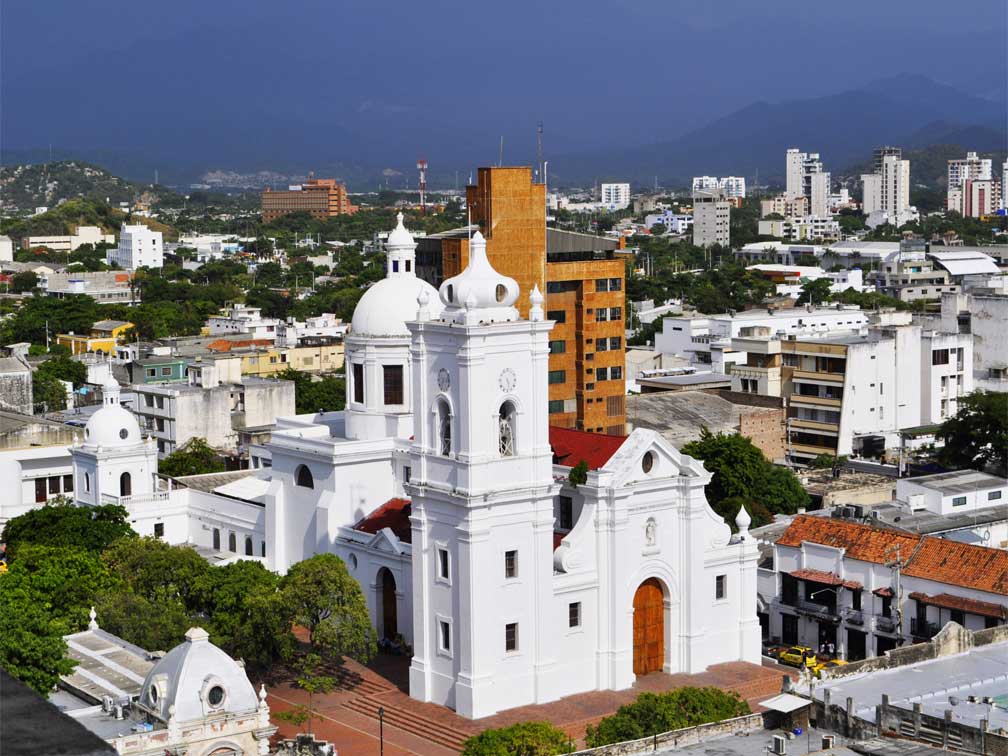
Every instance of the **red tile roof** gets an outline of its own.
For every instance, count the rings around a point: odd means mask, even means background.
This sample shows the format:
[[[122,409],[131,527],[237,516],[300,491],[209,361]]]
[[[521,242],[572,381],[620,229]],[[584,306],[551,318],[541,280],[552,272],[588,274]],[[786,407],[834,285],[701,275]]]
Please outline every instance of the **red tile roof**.
[[[844,549],[848,558],[880,564],[896,560],[898,545],[904,575],[1008,596],[1008,551],[973,545],[936,537],[915,535],[891,529],[824,517],[806,516],[797,516],[777,543],[783,546],[800,547],[802,542],[810,542]]]
[[[990,602],[947,594],[943,593],[931,596],[918,592],[911,592],[909,597],[922,603],[944,608],[959,610],[969,613],[998,618],[1003,620],[1008,619],[1008,607]]]
[[[1008,595],[1008,552],[998,549],[968,544],[941,538],[928,537],[921,540],[921,545],[903,571],[904,575],[929,579],[944,583],[963,586],[1004,596]]]
[[[270,339],[257,339],[239,340],[235,341],[224,339],[219,339],[207,344],[207,349],[217,352],[229,352],[233,349],[245,348],[246,347],[270,346],[274,345],[274,341]]]
[[[549,431],[549,440],[553,450],[554,464],[573,467],[583,460],[588,464],[589,469],[596,470],[604,466],[626,440],[626,436],[610,435],[550,426]]]
[[[890,598],[894,597],[895,593],[892,587],[887,586],[885,587],[878,588],[872,591],[873,594],[883,598]]]
[[[860,582],[849,580],[845,580],[834,573],[811,569],[800,569],[790,573],[792,577],[803,580],[806,580],[833,586],[841,586],[854,590],[861,590],[863,586]]]
[[[399,498],[393,498],[355,524],[353,529],[364,532],[375,534],[387,527],[391,529],[398,539],[405,543],[411,543],[411,528],[410,519],[411,503],[409,499]]]

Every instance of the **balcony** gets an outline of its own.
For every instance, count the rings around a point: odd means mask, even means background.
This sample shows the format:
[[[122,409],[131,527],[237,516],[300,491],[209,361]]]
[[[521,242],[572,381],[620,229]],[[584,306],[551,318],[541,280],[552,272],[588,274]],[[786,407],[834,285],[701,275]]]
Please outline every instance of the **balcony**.
[[[831,605],[827,605],[805,600],[799,599],[793,604],[800,614],[804,614],[813,618],[835,623],[840,621],[840,617],[835,606]]]
[[[159,491],[154,493],[125,496],[117,496],[109,494],[102,494],[101,499],[103,505],[118,505],[129,509],[133,507],[151,504],[167,503],[169,499],[169,491]]]
[[[852,624],[862,626],[864,625],[864,616],[862,611],[851,608],[843,609],[843,618],[848,624]]]
[[[793,405],[800,405],[825,406],[839,409],[842,405],[842,398],[836,398],[812,396],[793,393],[789,398],[789,402]]]
[[[816,445],[797,443],[792,443],[787,446],[790,454],[801,454],[815,456],[822,454],[828,454],[835,455],[836,451],[836,445],[829,446],[821,445]]]
[[[815,432],[821,432],[830,433],[836,435],[839,430],[839,423],[830,423],[798,419],[789,419],[788,424],[793,428],[806,429]]]
[[[876,631],[890,633],[896,631],[896,621],[894,617],[878,616],[875,620]]]
[[[839,373],[800,370],[797,369],[793,371],[792,378],[795,381],[815,381],[839,385],[844,384],[845,374]]]

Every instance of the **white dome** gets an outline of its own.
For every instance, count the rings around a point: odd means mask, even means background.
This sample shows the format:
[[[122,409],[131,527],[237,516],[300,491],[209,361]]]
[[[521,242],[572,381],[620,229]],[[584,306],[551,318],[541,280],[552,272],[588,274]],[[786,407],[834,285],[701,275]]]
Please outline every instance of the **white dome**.
[[[384,279],[371,286],[360,299],[354,311],[351,323],[351,336],[410,336],[404,323],[417,320],[418,300],[421,291],[426,291],[429,300],[427,307],[431,319],[439,317],[443,308],[436,290],[427,282],[413,276],[399,276]]]
[[[89,447],[100,446],[104,448],[133,446],[143,441],[139,425],[134,415],[118,404],[106,404],[93,414],[86,424],[84,436],[84,445]]]
[[[417,246],[413,237],[404,225],[404,217],[401,212],[397,214],[397,225],[395,229],[390,232],[385,244],[386,249],[394,249],[407,248],[411,251]]]
[[[191,628],[186,634],[186,640],[167,653],[150,671],[144,681],[139,700],[140,704],[165,722],[171,712],[178,722],[187,722],[219,714],[242,714],[256,711],[259,703],[253,687],[241,665],[208,640],[208,633],[201,628]]]

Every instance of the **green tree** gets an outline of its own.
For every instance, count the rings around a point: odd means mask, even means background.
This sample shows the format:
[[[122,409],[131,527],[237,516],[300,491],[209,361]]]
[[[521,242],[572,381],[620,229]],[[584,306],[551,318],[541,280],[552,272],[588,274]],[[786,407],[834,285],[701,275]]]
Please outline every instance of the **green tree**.
[[[848,459],[845,455],[836,456],[824,453],[817,456],[809,463],[809,467],[813,469],[832,469],[836,467],[842,467],[847,463]]]
[[[36,370],[32,375],[32,389],[34,409],[36,414],[58,411],[65,409],[67,405],[67,392],[64,384],[56,377]]]
[[[311,735],[311,726],[312,720],[321,716],[314,706],[314,696],[319,695],[324,695],[332,691],[336,685],[336,681],[334,677],[322,674],[322,661],[320,655],[313,653],[309,653],[300,660],[299,666],[300,670],[296,680],[297,686],[306,691],[308,695],[308,700],[307,704],[298,705],[289,710],[277,713],[278,718],[298,726],[307,722],[307,734]]]
[[[323,553],[294,564],[280,582],[284,602],[291,612],[294,621],[308,630],[310,643],[315,650],[330,656],[345,655],[366,663],[377,651],[376,640],[363,594],[358,582],[349,575],[343,562],[335,554]]]
[[[589,725],[586,732],[586,743],[592,748],[628,740],[637,739],[669,731],[737,717],[750,713],[749,705],[735,692],[726,692],[714,687],[684,687],[661,693],[642,693],[633,703],[620,707],[616,714],[603,718],[596,727]]]
[[[829,300],[831,292],[831,281],[826,278],[821,278],[809,281],[802,285],[801,293],[798,298],[796,304],[798,305],[811,304],[816,305],[821,304]]]
[[[572,752],[570,739],[566,733],[548,722],[522,722],[504,728],[488,729],[466,741],[463,747],[462,756],[548,756]]]
[[[167,651],[179,643],[188,629],[199,623],[199,619],[192,616],[177,599],[154,601],[137,594],[127,587],[101,593],[96,602],[96,611],[103,629],[145,649]]]
[[[749,439],[738,434],[713,434],[706,428],[702,428],[700,439],[682,446],[682,452],[703,461],[706,469],[712,473],[712,480],[705,488],[708,501],[716,510],[720,502],[729,497],[740,497],[743,501],[754,500],[760,502],[772,513],[794,513],[799,506],[805,506],[810,499],[795,475],[785,468],[773,465]]]
[[[37,604],[23,581],[9,578],[9,573],[0,575],[0,614],[3,618],[3,631],[0,635],[0,666],[44,697],[48,696],[61,675],[73,672],[76,663],[65,657],[67,648],[62,636],[68,633],[67,625],[49,615]]]
[[[11,278],[10,286],[13,292],[20,293],[34,290],[39,285],[39,277],[34,271],[23,271],[14,274]]]
[[[942,424],[936,435],[945,444],[939,456],[942,464],[952,467],[981,470],[992,469],[1002,476],[1008,475],[1008,393],[979,390],[959,400],[957,413]]]
[[[205,439],[196,437],[191,439],[182,446],[159,462],[158,469],[160,474],[172,477],[205,474],[224,471],[226,467],[222,457],[211,447],[207,443]]]
[[[192,547],[185,545],[170,545],[155,537],[131,537],[117,540],[103,552],[102,559],[112,572],[120,577],[127,588],[155,603],[160,602],[178,601],[189,614],[197,615],[201,607],[198,585],[212,567]]]
[[[47,375],[59,380],[71,382],[75,389],[80,387],[87,382],[88,371],[85,365],[81,362],[73,359],[67,355],[61,354],[52,357],[36,366],[36,374]]]
[[[6,524],[0,539],[7,544],[7,554],[15,560],[22,545],[32,544],[62,548],[79,549],[97,554],[119,539],[135,534],[128,522],[126,508],[116,505],[84,506],[80,507],[70,504],[68,500],[54,499],[51,503],[10,519]]]
[[[292,381],[295,385],[295,394],[296,412],[302,414],[318,412],[339,411],[345,408],[346,389],[344,379],[336,376],[326,376],[316,381],[309,373],[289,368],[278,374],[279,379]]]

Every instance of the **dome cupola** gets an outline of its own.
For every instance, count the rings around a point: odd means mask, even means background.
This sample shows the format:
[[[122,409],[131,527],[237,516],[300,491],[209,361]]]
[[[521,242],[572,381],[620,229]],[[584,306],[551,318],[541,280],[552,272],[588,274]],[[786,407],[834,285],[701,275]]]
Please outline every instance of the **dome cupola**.
[[[397,226],[389,235],[385,243],[385,247],[387,259],[387,277],[406,276],[415,277],[415,252],[417,245],[413,237],[405,227],[403,222],[404,216],[400,211],[397,215]]]
[[[103,406],[91,416],[85,427],[83,445],[87,447],[101,447],[105,449],[133,446],[143,441],[139,425],[134,415],[120,405],[120,385],[110,376],[103,385]]]
[[[491,265],[486,254],[486,241],[478,230],[470,240],[468,265],[460,274],[444,281],[439,290],[440,299],[445,308],[442,317],[444,321],[470,324],[513,321],[519,318],[518,310],[513,306],[519,295],[519,287],[514,279],[500,274]]]

